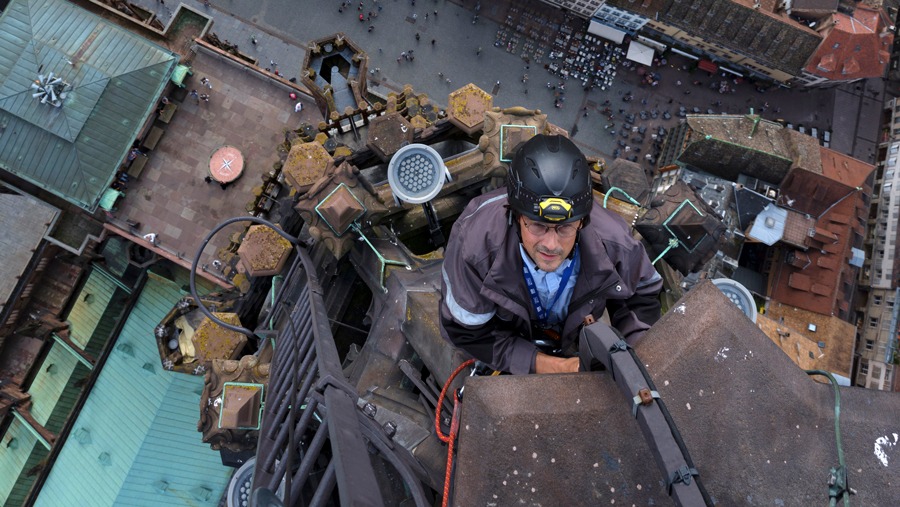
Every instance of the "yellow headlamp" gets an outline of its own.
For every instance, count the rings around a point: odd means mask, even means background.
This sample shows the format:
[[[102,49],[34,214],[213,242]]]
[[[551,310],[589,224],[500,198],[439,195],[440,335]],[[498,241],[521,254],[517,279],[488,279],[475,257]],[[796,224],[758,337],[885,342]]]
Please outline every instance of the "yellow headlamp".
[[[570,201],[561,198],[553,197],[545,197],[539,203],[539,216],[548,221],[559,221],[571,218],[572,214],[572,205]]]

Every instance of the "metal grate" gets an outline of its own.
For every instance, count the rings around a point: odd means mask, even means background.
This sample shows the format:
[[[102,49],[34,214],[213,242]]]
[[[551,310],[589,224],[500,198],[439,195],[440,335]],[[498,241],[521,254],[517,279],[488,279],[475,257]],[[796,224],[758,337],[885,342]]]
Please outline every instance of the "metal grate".
[[[396,469],[418,505],[429,505],[421,484],[411,469],[393,449],[393,445],[380,426],[358,410],[356,389],[344,377],[329,325],[321,289],[311,269],[313,265],[306,251],[301,247],[273,307],[273,320],[280,324],[274,336],[275,349],[266,402],[266,409],[261,429],[252,490],[283,491],[284,505],[333,505],[335,485],[341,505],[384,505],[370,454],[378,454]]]

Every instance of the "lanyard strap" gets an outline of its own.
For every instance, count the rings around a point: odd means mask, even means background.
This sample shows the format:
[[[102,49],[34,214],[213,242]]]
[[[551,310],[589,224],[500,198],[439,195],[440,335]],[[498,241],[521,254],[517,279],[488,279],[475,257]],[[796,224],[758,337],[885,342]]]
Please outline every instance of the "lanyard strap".
[[[523,263],[523,273],[536,314],[539,325],[543,327],[547,325],[548,317],[548,312],[557,302],[565,290],[571,275],[574,270],[578,254],[578,249],[576,248],[572,259],[563,272],[561,280],[555,295],[550,304],[546,306],[542,304],[534,279],[526,263]]]

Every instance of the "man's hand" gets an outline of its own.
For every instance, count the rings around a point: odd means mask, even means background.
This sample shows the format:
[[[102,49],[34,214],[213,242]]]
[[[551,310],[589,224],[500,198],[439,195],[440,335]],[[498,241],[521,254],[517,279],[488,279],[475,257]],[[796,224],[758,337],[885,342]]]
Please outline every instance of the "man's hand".
[[[541,374],[544,373],[560,373],[579,372],[580,362],[579,357],[565,358],[552,356],[539,352],[537,352],[535,360],[535,373]]]

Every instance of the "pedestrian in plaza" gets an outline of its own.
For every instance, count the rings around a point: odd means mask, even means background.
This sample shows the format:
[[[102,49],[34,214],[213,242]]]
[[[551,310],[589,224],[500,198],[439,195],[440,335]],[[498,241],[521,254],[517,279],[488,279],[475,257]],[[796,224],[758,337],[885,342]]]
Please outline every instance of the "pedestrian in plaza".
[[[420,34],[418,32],[415,34],[415,38],[417,42],[420,40]]]
[[[303,104],[301,102],[297,102],[294,107],[294,111],[297,113],[301,112],[303,108]]]
[[[199,94],[199,99],[203,101],[208,103],[209,101],[209,95],[207,94]]]
[[[292,101],[296,101],[298,99],[298,95],[294,92],[293,91],[289,93],[289,97]]]
[[[197,104],[199,104],[199,98],[198,93],[196,89],[192,89],[189,93],[189,95],[195,99]]]
[[[152,245],[154,246],[158,246],[159,242],[157,233],[148,233],[143,236],[143,239],[148,242]]]
[[[368,30],[369,34],[370,33],[374,30],[374,25],[369,25]]]
[[[424,20],[427,21],[428,19],[428,13],[426,12],[424,16]]]
[[[209,88],[210,89],[212,89],[212,86],[208,78],[206,77],[202,77],[200,81],[202,85],[203,85]]]
[[[431,45],[434,46],[436,42],[436,40],[434,39],[431,40]]]

